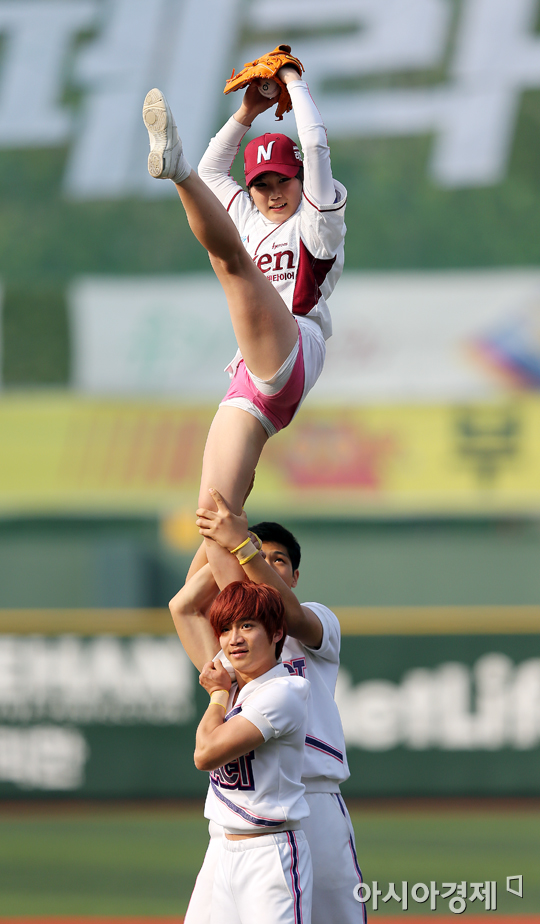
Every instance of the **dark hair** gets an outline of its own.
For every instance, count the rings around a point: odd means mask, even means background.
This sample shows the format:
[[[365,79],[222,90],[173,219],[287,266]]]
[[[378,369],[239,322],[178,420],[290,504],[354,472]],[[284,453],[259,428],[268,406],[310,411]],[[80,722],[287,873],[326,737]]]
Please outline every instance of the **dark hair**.
[[[276,643],[275,650],[276,658],[280,657],[287,631],[284,605],[280,593],[269,585],[238,581],[227,585],[215,599],[208,613],[208,618],[218,640],[224,627],[239,619],[251,619],[259,622],[264,626],[269,642],[274,634],[281,629],[283,633],[282,638]]]
[[[300,545],[295,537],[291,532],[281,525],[275,522],[268,521],[264,521],[249,527],[251,530],[258,535],[262,542],[270,541],[278,543],[286,549],[292,564],[293,572],[299,568],[301,556],[301,550]]]
[[[298,178],[303,186],[304,180],[304,167],[302,164],[299,168],[297,173],[294,178]],[[251,187],[256,181],[261,174],[258,174],[258,176],[254,177],[248,185],[247,187],[248,191],[252,188]],[[277,172],[275,171],[267,171],[270,172]]]

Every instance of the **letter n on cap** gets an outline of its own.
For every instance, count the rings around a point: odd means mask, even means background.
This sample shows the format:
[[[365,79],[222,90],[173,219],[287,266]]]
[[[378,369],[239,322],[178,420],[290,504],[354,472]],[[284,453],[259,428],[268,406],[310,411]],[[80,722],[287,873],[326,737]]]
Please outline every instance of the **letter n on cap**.
[[[263,160],[267,162],[271,160],[272,150],[275,140],[271,140],[268,145],[266,149],[263,144],[258,146],[257,160],[257,164],[260,164]]]

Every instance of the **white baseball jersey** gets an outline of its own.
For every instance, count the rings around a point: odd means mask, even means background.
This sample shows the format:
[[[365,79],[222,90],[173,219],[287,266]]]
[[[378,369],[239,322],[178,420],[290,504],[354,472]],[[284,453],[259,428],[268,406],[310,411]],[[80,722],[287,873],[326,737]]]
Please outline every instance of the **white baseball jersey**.
[[[310,682],[299,676],[291,675],[282,664],[277,664],[274,668],[246,684],[240,691],[236,703],[232,706],[236,685],[232,688],[225,722],[240,714],[258,728],[264,737],[264,742],[249,753],[211,772],[209,788],[205,808],[205,816],[223,827],[227,833],[240,834],[259,832],[271,833],[287,830],[310,813],[304,797],[305,788],[301,781],[302,762],[307,723],[307,704]]]
[[[276,224],[263,217],[252,202],[250,197],[230,175],[230,168],[248,128],[231,118],[212,140],[199,165],[199,174],[228,211],[240,233],[244,245],[255,263],[273,284],[292,313],[317,322],[326,340],[331,336],[332,328],[327,300],[343,271],[345,226],[344,217],[347,194],[345,188],[332,178],[326,134],[321,117],[304,81],[296,81],[290,88],[299,137],[304,154],[305,179],[302,200],[296,212],[286,221]]]
[[[323,637],[319,649],[309,648],[290,636],[286,636],[282,652],[282,661],[289,673],[309,680],[308,712],[302,780],[308,792],[339,792],[340,784],[350,776],[346,754],[344,735],[338,708],[334,699],[334,695],[339,666],[341,632],[338,618],[329,608],[319,603],[310,602],[302,604],[310,609],[319,617],[323,630]],[[221,651],[218,656],[231,673],[232,665]]]
[[[311,602],[303,604],[316,613],[323,627],[322,645],[316,650],[307,647],[291,637],[286,637],[282,655],[283,662],[289,671],[305,677],[310,681],[308,701],[308,716],[302,780],[306,787],[305,797],[311,813],[301,821],[310,845],[314,873],[312,923],[320,924],[365,924],[365,907],[354,900],[354,889],[362,879],[356,853],[353,830],[347,810],[339,793],[339,783],[349,777],[343,732],[334,694],[339,665],[340,633],[339,621],[333,612],[321,604]],[[185,918],[186,924],[210,924],[210,901],[223,830],[210,823],[211,839]],[[227,667],[232,667],[221,651],[219,656]]]
[[[302,778],[307,791],[324,792],[339,792],[339,785],[350,776],[346,754],[344,736],[339,711],[334,699],[335,687],[338,673],[341,632],[338,617],[327,607],[314,601],[302,604],[317,614],[323,628],[323,638],[319,649],[309,648],[290,636],[286,637],[281,659],[290,672],[306,678],[310,683],[308,702],[308,717]]]

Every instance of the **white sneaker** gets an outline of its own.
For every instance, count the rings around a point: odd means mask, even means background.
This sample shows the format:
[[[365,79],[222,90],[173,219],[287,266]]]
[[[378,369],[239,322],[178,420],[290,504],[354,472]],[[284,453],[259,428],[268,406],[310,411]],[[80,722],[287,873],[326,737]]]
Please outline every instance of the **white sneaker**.
[[[148,172],[155,178],[171,179],[176,182],[180,182],[188,176],[191,170],[182,153],[182,145],[171,110],[162,92],[158,89],[154,88],[146,95],[143,106],[143,119],[149,134],[150,144],[150,153],[148,157]]]

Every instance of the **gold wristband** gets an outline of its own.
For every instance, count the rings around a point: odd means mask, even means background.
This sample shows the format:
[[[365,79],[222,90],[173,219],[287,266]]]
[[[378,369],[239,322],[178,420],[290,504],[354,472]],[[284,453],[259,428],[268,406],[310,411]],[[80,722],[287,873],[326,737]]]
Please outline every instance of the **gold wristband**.
[[[243,564],[248,560],[256,554],[258,550],[249,537],[247,542],[239,551],[236,555],[238,561],[241,566]]]
[[[242,566],[253,559],[255,556],[259,554],[259,550],[255,549],[254,551],[245,558],[244,558],[240,560],[239,558],[239,564]]]
[[[210,704],[218,705],[227,710],[228,701],[229,697],[229,691],[225,690],[217,690],[212,693],[210,697]]]
[[[230,550],[231,554],[235,554],[239,551],[251,541],[251,539],[249,535],[243,542],[234,549]]]

